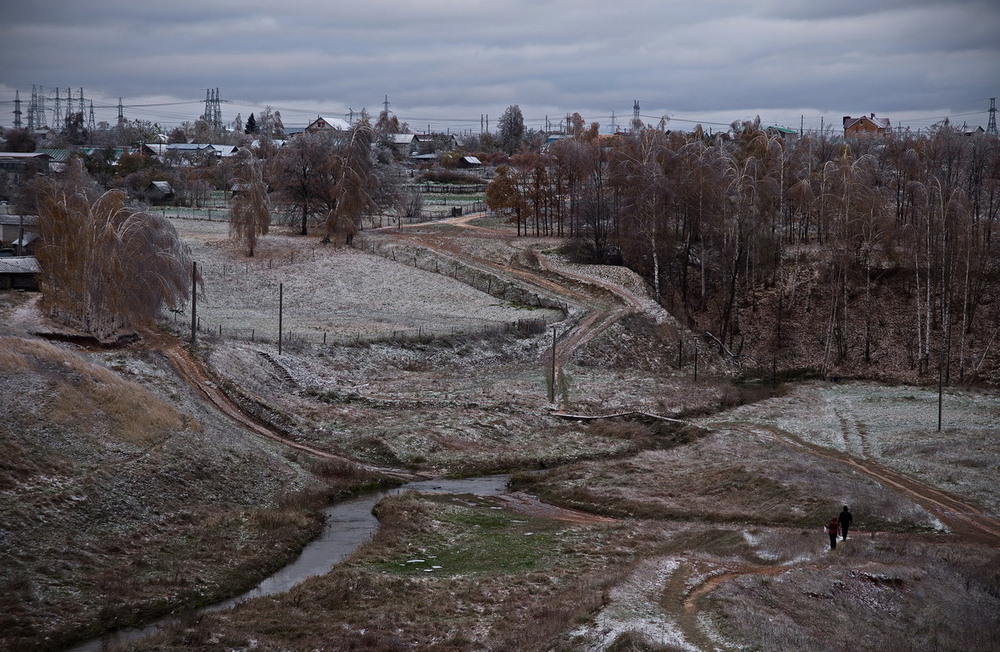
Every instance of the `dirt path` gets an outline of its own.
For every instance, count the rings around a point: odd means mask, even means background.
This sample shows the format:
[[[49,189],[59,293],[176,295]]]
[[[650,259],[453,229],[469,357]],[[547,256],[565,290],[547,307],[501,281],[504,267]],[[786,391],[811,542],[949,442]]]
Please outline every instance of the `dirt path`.
[[[174,368],[178,376],[218,410],[236,424],[259,436],[278,442],[288,447],[322,459],[332,460],[358,466],[369,472],[390,476],[403,480],[417,480],[418,476],[396,469],[363,464],[341,455],[296,442],[279,429],[247,413],[210,379],[200,363],[183,347],[179,338],[160,332],[147,332],[142,336],[148,347],[162,353]]]
[[[889,469],[871,459],[859,459],[848,454],[807,442],[796,436],[775,427],[761,426],[754,429],[743,428],[747,432],[764,432],[771,438],[804,450],[814,456],[843,463],[916,502],[941,521],[966,542],[996,546],[1000,546],[1000,521],[983,514],[981,510],[946,492],[919,482],[901,473]]]
[[[532,254],[538,262],[538,269],[523,266],[505,265],[474,255],[455,241],[461,238],[469,238],[469,231],[475,231],[475,236],[502,240],[515,250],[527,252],[534,238],[520,239],[511,236],[509,231],[471,224],[472,220],[483,217],[483,212],[458,217],[407,225],[402,228],[386,228],[379,230],[391,238],[429,249],[440,255],[501,276],[526,288],[556,296],[566,304],[576,306],[586,314],[567,331],[559,335],[555,345],[555,387],[562,387],[564,375],[563,370],[571,361],[576,351],[594,339],[623,317],[644,310],[645,302],[626,288],[605,280],[566,269],[543,254],[532,250]],[[456,227],[462,233],[450,233],[441,227]],[[558,398],[558,410],[564,409],[563,398]],[[434,228],[432,232],[418,230],[421,228]]]
[[[1000,547],[1000,522],[958,498],[936,488],[925,485],[868,459],[861,460],[844,453],[807,442],[796,436],[774,427],[761,426],[754,428],[744,427],[738,428],[749,434],[758,434],[763,431],[770,438],[803,450],[816,457],[843,463],[912,500],[926,509],[965,542]],[[770,566],[736,565],[707,573],[695,563],[681,568],[673,576],[664,596],[679,596],[676,602],[665,598],[664,608],[674,616],[688,641],[704,650],[714,648],[699,623],[698,616],[702,599],[724,583],[745,575],[775,576],[803,566]],[[692,582],[691,576],[706,575],[702,581]]]

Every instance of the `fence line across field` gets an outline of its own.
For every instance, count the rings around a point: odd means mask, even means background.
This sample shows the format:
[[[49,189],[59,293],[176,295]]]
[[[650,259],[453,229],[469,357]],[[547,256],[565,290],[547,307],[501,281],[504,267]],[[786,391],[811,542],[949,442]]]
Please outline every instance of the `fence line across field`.
[[[506,334],[534,335],[545,331],[548,324],[544,319],[521,319],[497,324],[487,324],[474,328],[447,327],[443,328],[412,328],[348,334],[326,331],[287,329],[283,330],[281,340],[286,345],[303,344],[333,346],[345,346],[382,343],[407,343],[424,342],[457,337],[470,337]],[[265,344],[278,344],[278,335],[276,329],[254,328],[231,326],[221,323],[213,323],[198,317],[196,327],[198,335]],[[180,331],[189,318],[188,314],[178,311],[173,311],[169,314],[160,315],[162,320],[169,321]]]

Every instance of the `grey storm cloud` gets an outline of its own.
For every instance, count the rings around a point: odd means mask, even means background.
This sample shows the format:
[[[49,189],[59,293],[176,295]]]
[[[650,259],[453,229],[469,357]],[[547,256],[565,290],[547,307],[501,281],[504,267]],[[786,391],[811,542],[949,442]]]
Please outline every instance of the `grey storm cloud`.
[[[729,122],[758,115],[767,122],[817,121],[873,111],[922,127],[945,116],[985,125],[988,98],[1000,94],[1000,11],[995,2],[892,0],[826,3],[774,0],[749,3],[737,0],[604,2],[557,0],[377,0],[361,3],[290,0],[283,2],[189,0],[155,3],[92,0],[87,2],[7,3],[0,31],[3,64],[0,78],[1,124],[11,124],[10,102],[16,89],[24,100],[32,87],[86,89],[86,95],[138,105],[180,104],[160,111],[149,105],[142,115],[168,124],[196,118],[206,88],[219,88],[229,114],[271,105],[304,121],[317,112],[340,113],[365,107],[376,113],[387,94],[400,119],[437,127],[478,128],[482,114],[498,116],[508,104],[519,104],[532,127],[574,111],[606,125],[613,110],[625,124],[637,99],[647,121],[666,115],[679,121]]]

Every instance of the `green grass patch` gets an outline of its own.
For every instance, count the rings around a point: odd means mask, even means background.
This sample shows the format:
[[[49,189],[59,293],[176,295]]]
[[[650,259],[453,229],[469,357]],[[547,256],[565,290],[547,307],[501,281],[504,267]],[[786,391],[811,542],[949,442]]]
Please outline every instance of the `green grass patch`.
[[[449,496],[426,495],[421,497],[427,509],[420,509],[418,530],[409,530],[403,540],[392,541],[369,565],[378,572],[407,575],[438,575],[442,576],[511,574],[545,568],[554,561],[551,552],[556,546],[558,538],[558,523],[514,514],[503,509],[501,501],[490,497]]]

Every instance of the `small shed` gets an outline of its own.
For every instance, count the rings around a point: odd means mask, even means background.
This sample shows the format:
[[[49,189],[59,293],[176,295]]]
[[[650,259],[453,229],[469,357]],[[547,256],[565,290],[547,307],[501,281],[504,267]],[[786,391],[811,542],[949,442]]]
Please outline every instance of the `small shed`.
[[[775,126],[769,126],[765,128],[765,133],[770,136],[781,138],[787,140],[791,140],[795,139],[799,136],[799,132],[793,129],[783,126],[773,125]]]
[[[481,161],[475,156],[466,155],[461,157],[458,161],[458,167],[463,168],[481,168],[483,165]]]
[[[37,233],[32,231],[25,231],[22,237],[20,237],[12,241],[10,246],[19,256],[29,255],[33,255],[34,251],[34,244],[38,239],[39,237]]]
[[[18,289],[23,290],[38,290],[38,284],[37,279],[40,269],[36,258],[27,256],[19,257],[0,257],[0,290]]]
[[[152,181],[144,191],[145,198],[152,204],[168,204],[172,202],[174,198],[174,192],[169,182],[165,181]]]

